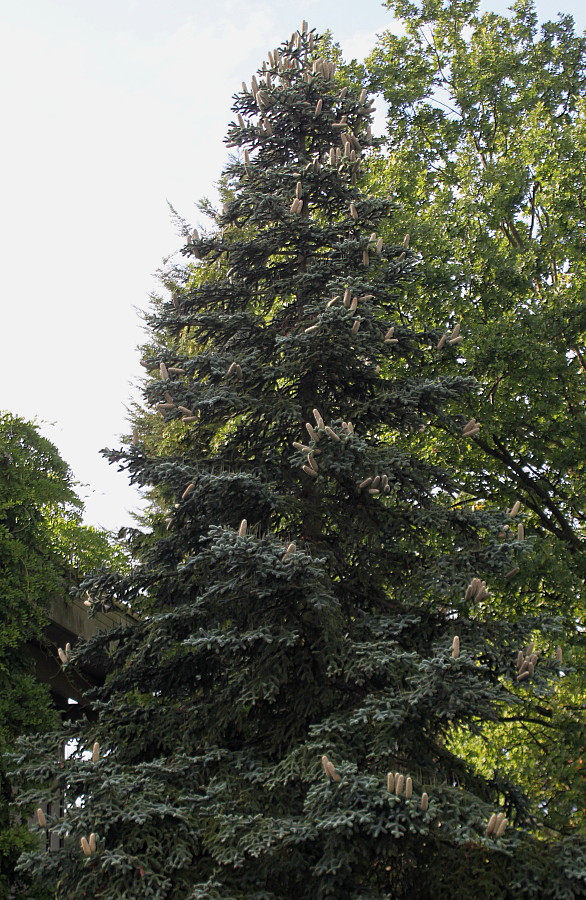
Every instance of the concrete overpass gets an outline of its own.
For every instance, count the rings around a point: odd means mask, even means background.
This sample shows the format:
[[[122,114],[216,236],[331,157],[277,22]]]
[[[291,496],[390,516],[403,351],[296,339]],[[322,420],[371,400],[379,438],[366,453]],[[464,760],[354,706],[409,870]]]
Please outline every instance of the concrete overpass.
[[[133,617],[121,607],[106,612],[97,612],[94,617],[89,618],[87,608],[81,599],[68,600],[57,598],[51,604],[48,617],[49,621],[44,630],[44,641],[29,642],[27,646],[28,654],[34,659],[37,679],[49,685],[56,706],[64,711],[71,717],[84,711],[87,715],[89,705],[85,697],[87,691],[103,682],[106,674],[104,669],[100,667],[87,668],[74,672],[64,671],[57,653],[59,647],[64,648],[68,642],[73,647],[81,640],[87,640],[99,631],[107,630],[134,621]]]
[[[123,607],[115,608],[107,613],[99,612],[90,620],[87,609],[82,600],[57,598],[51,604],[48,615],[48,623],[43,630],[43,638],[27,643],[27,652],[35,661],[36,679],[49,685],[53,701],[66,719],[93,715],[86,694],[92,688],[104,682],[106,671],[98,667],[81,669],[77,665],[74,671],[64,670],[58,655],[58,648],[70,643],[72,647],[81,640],[87,640],[98,632],[135,621]],[[46,831],[46,849],[55,851],[62,847],[62,840],[57,834]],[[42,805],[46,815],[57,816],[62,814],[62,802],[54,802]],[[31,825],[36,824],[36,818],[29,821]]]

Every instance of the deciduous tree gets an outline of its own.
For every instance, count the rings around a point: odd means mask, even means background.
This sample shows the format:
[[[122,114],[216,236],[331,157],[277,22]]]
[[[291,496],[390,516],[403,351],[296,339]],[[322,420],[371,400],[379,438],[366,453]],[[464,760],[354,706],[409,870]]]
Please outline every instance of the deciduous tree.
[[[455,447],[446,422],[445,441],[437,431],[420,436],[421,452],[461,471],[467,496],[478,503],[524,504],[534,549],[501,602],[495,598],[495,614],[509,615],[512,609],[540,611],[558,619],[566,675],[551,694],[538,699],[547,714],[542,725],[486,732],[473,751],[479,763],[519,778],[539,806],[544,824],[567,832],[584,825],[586,802],[583,762],[585,670],[583,641],[586,501],[585,280],[586,38],[576,34],[570,15],[539,26],[532,3],[516,2],[508,16],[480,12],[474,0],[416,3],[393,0],[387,4],[402,27],[382,36],[367,65],[371,86],[383,92],[387,105],[388,144],[372,169],[371,190],[392,195],[398,207],[395,236],[407,230],[419,259],[417,278],[405,286],[401,317],[412,326],[441,321],[460,326],[461,351],[452,368],[477,380],[484,400],[481,432],[475,441]],[[436,366],[426,372],[445,371],[445,350],[438,348]],[[467,409],[474,415],[476,396]]]
[[[85,571],[113,556],[106,535],[81,524],[81,503],[74,492],[71,473],[55,447],[41,435],[34,425],[6,412],[0,418],[0,672],[1,677],[0,706],[0,898],[6,898],[20,888],[28,897],[32,896],[30,887],[18,887],[14,873],[16,862],[22,850],[38,845],[23,822],[15,818],[11,804],[13,786],[7,772],[9,765],[5,756],[20,735],[41,733],[60,721],[51,701],[49,686],[36,681],[33,658],[27,651],[27,641],[43,641],[43,630],[51,600],[67,595],[80,569]]]

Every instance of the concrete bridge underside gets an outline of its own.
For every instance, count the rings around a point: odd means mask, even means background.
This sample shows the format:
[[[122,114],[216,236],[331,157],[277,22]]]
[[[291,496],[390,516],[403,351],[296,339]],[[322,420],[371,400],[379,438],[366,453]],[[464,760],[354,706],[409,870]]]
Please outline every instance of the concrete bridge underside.
[[[87,692],[104,681],[106,671],[100,667],[85,668],[81,671],[71,672],[64,671],[57,652],[59,647],[64,648],[68,642],[73,647],[81,640],[86,640],[98,632],[129,623],[133,621],[131,616],[122,609],[115,609],[106,613],[100,612],[90,619],[87,608],[81,600],[64,600],[60,598],[52,602],[49,612],[49,621],[44,630],[44,641],[30,642],[27,646],[28,653],[35,661],[37,679],[49,685],[56,706],[66,712],[69,718],[83,713],[87,715],[89,706],[86,696]]]

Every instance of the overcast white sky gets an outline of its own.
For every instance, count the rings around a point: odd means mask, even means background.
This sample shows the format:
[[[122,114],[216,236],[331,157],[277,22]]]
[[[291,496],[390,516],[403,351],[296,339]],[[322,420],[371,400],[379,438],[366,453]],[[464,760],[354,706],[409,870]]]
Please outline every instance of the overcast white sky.
[[[241,0],[0,0],[0,96],[3,135],[0,145],[0,221],[2,326],[0,330],[0,407],[28,419],[36,418],[73,470],[86,505],[86,521],[115,530],[131,521],[130,511],[137,507],[137,493],[98,455],[102,446],[119,447],[119,435],[128,431],[126,410],[141,371],[136,347],[144,340],[139,311],[146,308],[161,260],[181,246],[168,217],[167,199],[195,226],[203,221],[194,204],[203,196],[211,196],[227,155],[222,141],[230,115],[231,97],[261,64],[267,52],[298,28],[303,18],[320,31],[330,28],[348,58],[362,58],[374,45],[376,34],[393,25],[390,15],[377,0]],[[558,10],[573,13],[580,29],[586,28],[586,12],[576,0],[563,4],[544,0],[537,5],[541,20],[555,17]],[[507,2],[486,0],[485,6],[502,12]]]

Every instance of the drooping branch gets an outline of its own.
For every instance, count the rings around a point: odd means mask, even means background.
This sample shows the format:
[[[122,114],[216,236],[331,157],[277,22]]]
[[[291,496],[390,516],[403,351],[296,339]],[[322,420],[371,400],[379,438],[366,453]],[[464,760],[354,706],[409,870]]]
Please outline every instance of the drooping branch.
[[[492,438],[494,446],[482,439],[477,439],[478,445],[489,455],[498,460],[510,471],[514,472],[515,476],[525,489],[525,502],[538,516],[544,528],[564,541],[573,552],[583,549],[583,543],[577,535],[558,506],[554,502],[546,490],[529,473],[524,462],[515,459],[498,437],[493,434]],[[557,522],[559,527],[555,526],[551,518],[546,515],[544,509],[548,510]],[[542,500],[541,504],[537,502],[536,497]]]

